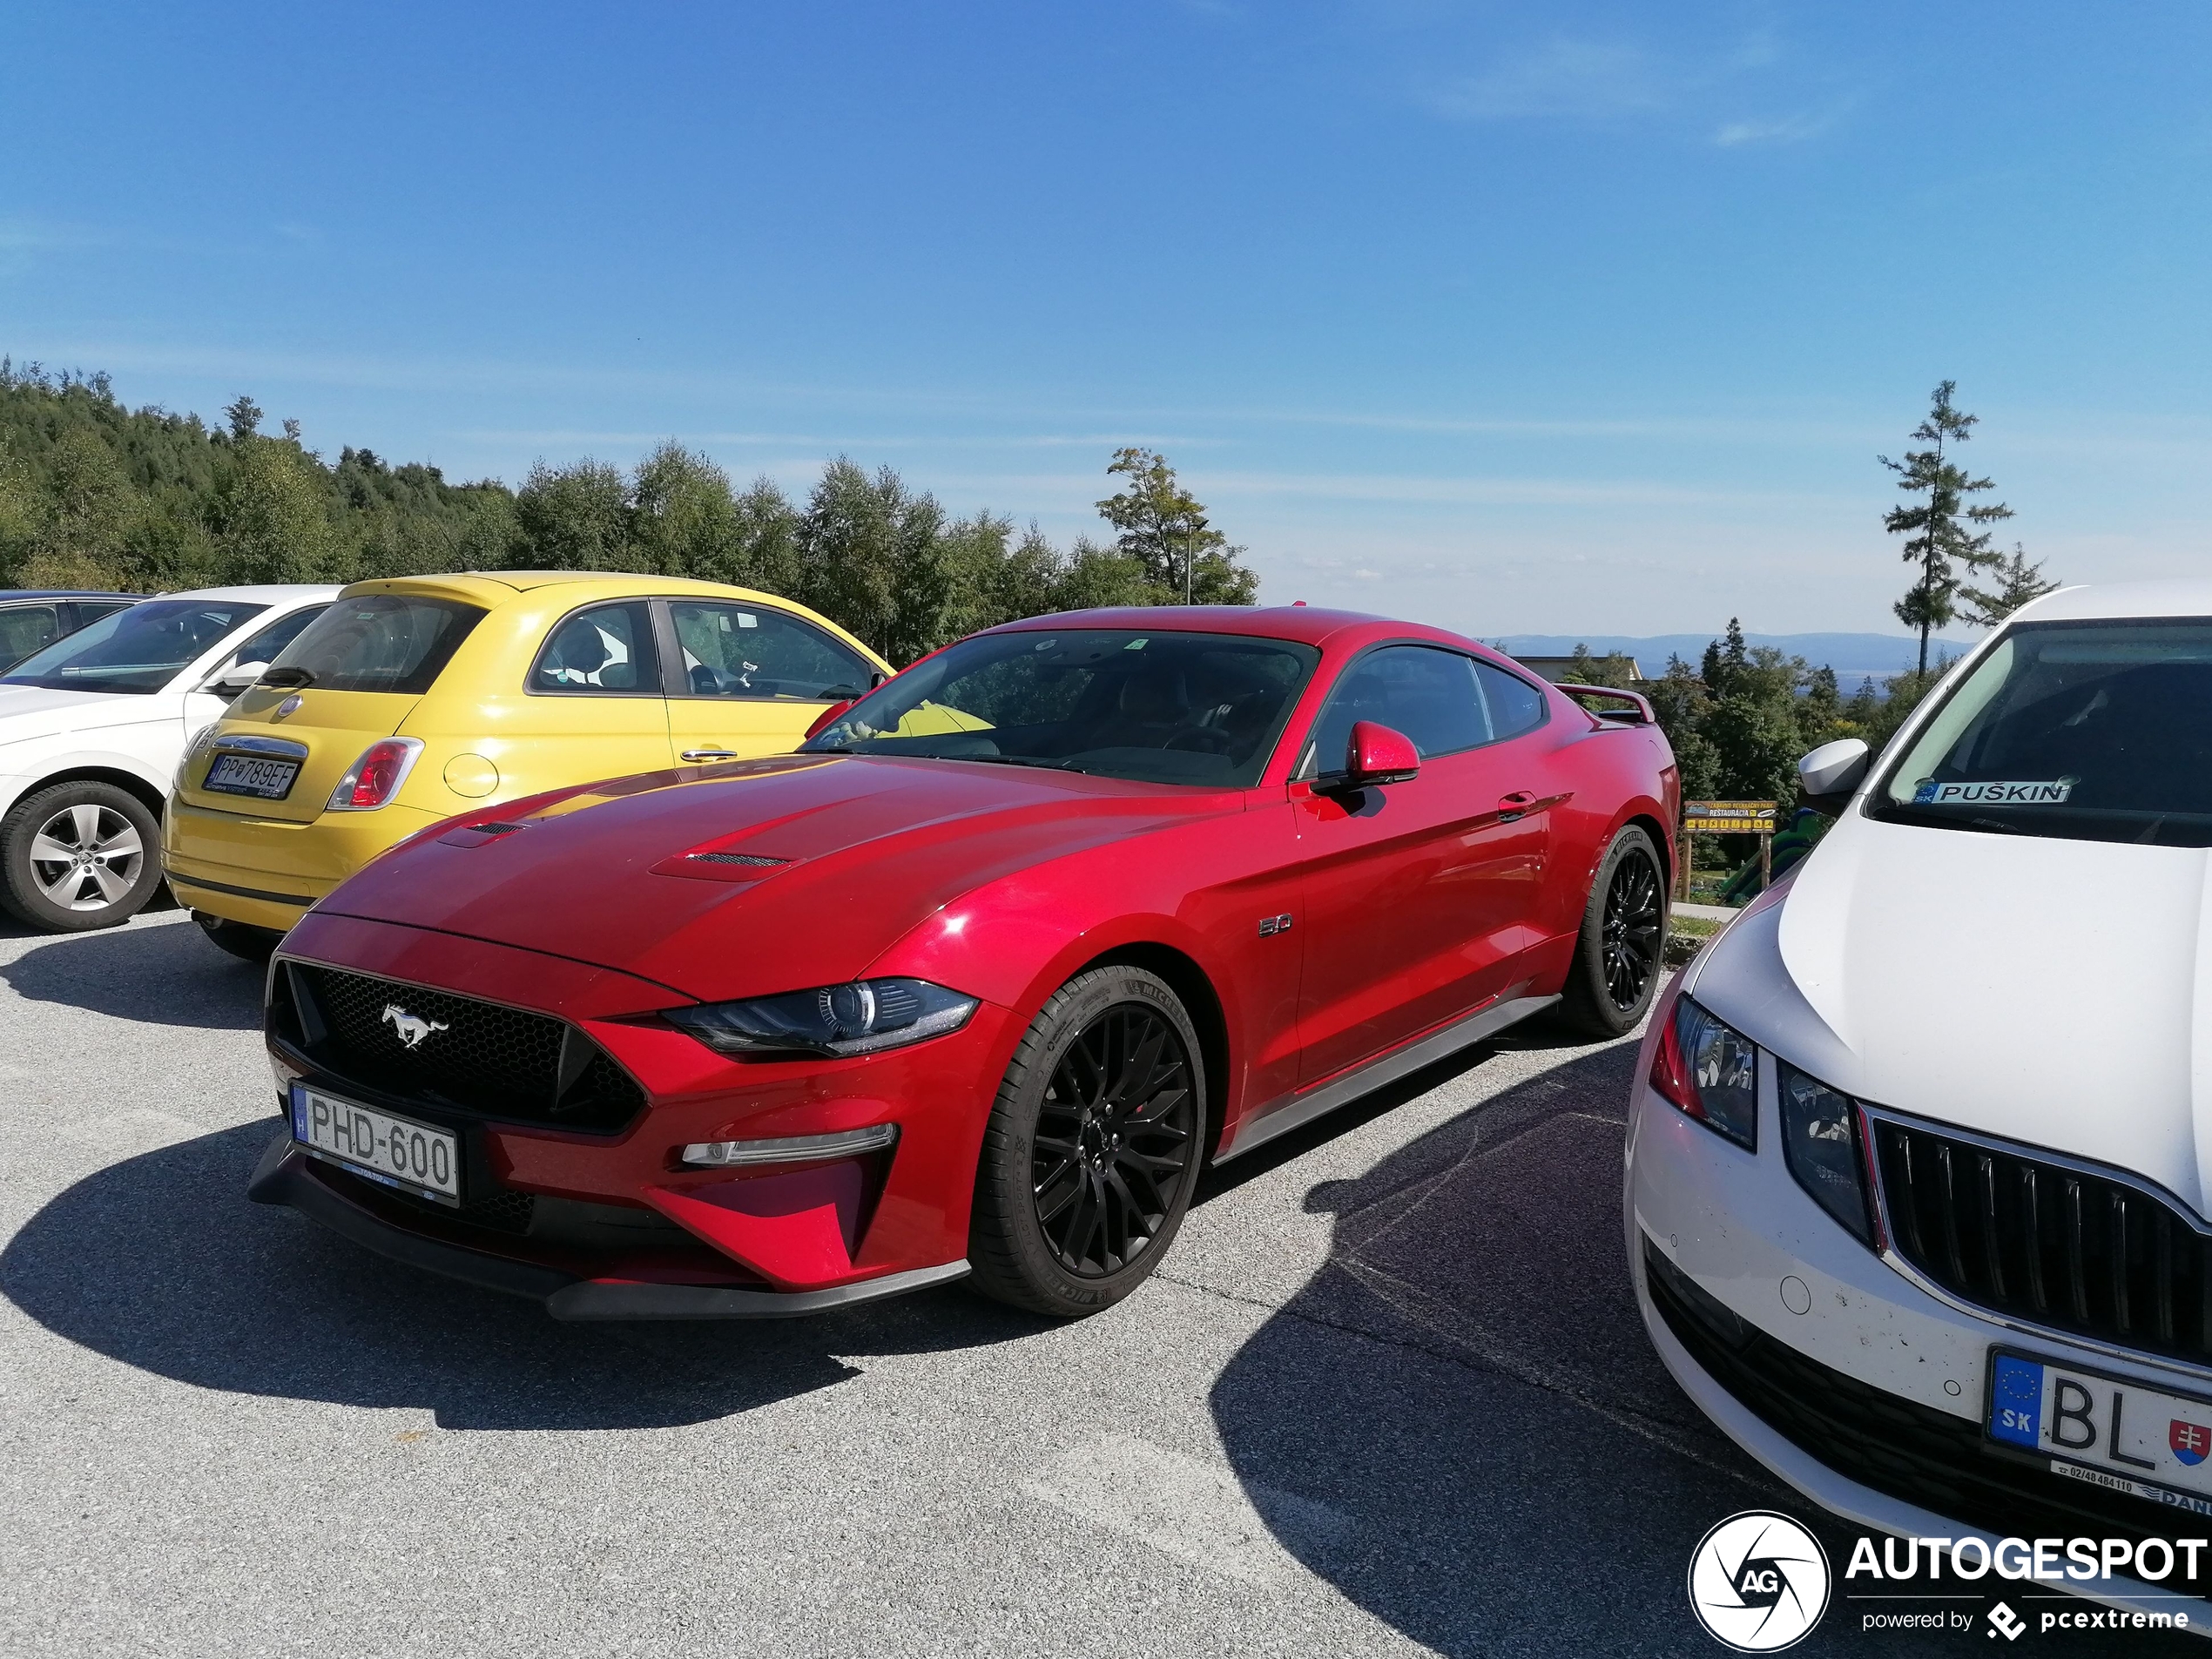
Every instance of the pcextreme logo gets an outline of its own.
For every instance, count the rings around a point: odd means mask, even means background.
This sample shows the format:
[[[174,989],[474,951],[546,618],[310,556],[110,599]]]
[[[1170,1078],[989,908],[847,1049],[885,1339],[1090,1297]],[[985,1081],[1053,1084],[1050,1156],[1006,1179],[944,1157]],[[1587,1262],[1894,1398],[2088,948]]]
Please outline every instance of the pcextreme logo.
[[[1730,1516],[1710,1529],[1693,1553],[1688,1577],[1691,1609],[1708,1633],[1730,1648],[1746,1653],[1771,1653],[1791,1647],[1811,1631],[1828,1605],[1831,1572],[1821,1543],[1801,1523],[1777,1513],[1754,1510]]]

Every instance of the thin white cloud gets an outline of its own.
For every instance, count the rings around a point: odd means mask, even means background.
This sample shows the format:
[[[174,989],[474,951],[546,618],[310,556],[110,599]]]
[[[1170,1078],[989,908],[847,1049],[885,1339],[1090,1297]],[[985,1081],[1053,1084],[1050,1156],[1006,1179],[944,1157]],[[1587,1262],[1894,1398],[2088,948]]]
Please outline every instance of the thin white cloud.
[[[1604,37],[1557,34],[1508,50],[1477,73],[1443,82],[1425,79],[1421,100],[1447,118],[1474,122],[1544,121],[1598,125],[1673,121],[1704,128],[1720,147],[1804,142],[1830,131],[1850,109],[1850,96],[1819,101],[1775,29],[1764,26],[1694,49],[1656,46],[1628,36]],[[1780,116],[1746,116],[1714,106],[1752,101],[1743,95],[1754,84],[1770,88],[1761,104],[1805,102],[1804,108]],[[1834,92],[1834,80],[1815,71],[1814,82]],[[1777,99],[1777,84],[1789,89]]]
[[[1182,451],[1222,447],[1234,441],[1222,438],[1123,431],[1073,435],[1043,433],[891,434],[860,431],[809,434],[719,430],[619,430],[564,428],[448,428],[434,435],[441,439],[461,442],[548,447],[602,445],[615,448],[651,448],[671,438],[684,445],[733,448],[814,448],[826,452],[887,448],[940,449],[981,448],[1001,449],[1072,448],[1108,451],[1130,445]]]
[[[1505,61],[1484,73],[1444,86],[1432,98],[1440,111],[1462,119],[1487,120],[1554,118],[1600,120],[1647,113],[1664,108],[1670,100],[1665,76],[1642,49],[1630,43],[1554,37]]]
[[[1805,111],[1779,118],[1740,120],[1724,124],[1715,132],[1712,142],[1723,148],[1757,145],[1786,145],[1804,142],[1824,134],[1835,125],[1841,114],[1840,108],[1820,111]]]

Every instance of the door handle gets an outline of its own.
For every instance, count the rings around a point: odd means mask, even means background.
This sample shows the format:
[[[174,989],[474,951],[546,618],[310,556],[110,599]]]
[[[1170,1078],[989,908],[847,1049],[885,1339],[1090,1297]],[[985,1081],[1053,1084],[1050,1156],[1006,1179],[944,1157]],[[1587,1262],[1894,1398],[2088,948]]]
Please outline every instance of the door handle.
[[[700,762],[737,759],[736,752],[725,749],[696,749],[681,752],[681,759],[689,762]]]
[[[1514,822],[1523,817],[1536,802],[1537,798],[1532,792],[1518,791],[1504,795],[1499,802],[1498,812],[1501,822]]]

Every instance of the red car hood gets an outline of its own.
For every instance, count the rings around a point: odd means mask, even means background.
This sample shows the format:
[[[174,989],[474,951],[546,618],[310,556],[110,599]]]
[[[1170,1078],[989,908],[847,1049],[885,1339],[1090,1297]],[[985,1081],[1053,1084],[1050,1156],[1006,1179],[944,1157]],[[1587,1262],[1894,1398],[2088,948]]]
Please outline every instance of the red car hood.
[[[798,755],[640,776],[471,815],[377,858],[321,902],[317,910],[449,932],[619,969],[710,1002],[852,979],[918,923],[974,888],[1043,861],[1202,815],[1243,810],[1242,793],[1176,789],[1049,770],[957,761]],[[518,826],[488,835],[469,826],[493,821]]]

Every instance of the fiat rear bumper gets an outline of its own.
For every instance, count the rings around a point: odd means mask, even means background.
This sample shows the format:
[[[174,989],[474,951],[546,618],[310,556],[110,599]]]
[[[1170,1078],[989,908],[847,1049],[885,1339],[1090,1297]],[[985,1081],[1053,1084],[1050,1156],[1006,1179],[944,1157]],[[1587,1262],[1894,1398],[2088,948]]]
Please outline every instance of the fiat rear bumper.
[[[165,871],[183,904],[225,920],[282,933],[360,867],[401,840],[439,820],[436,815],[395,804],[372,813],[327,813],[302,822],[218,811],[189,804],[172,793],[164,825],[162,853]]]

